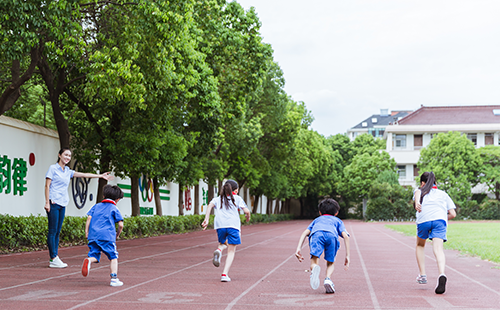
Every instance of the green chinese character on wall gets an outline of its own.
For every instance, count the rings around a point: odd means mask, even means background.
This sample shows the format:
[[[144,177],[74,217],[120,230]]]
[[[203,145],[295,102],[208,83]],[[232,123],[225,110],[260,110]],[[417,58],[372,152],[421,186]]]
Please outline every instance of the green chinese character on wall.
[[[203,205],[208,205],[208,190],[205,190],[203,187],[202,190],[202,197]]]
[[[5,155],[2,157],[0,157],[0,193],[4,192],[5,194],[9,194],[11,191],[11,160]]]
[[[27,174],[27,165],[26,161],[20,158],[15,158],[13,164],[12,168],[13,172],[12,176],[13,186],[13,194],[16,195],[19,193],[20,196],[23,196],[23,192],[27,191],[26,183],[27,183],[25,179]]]

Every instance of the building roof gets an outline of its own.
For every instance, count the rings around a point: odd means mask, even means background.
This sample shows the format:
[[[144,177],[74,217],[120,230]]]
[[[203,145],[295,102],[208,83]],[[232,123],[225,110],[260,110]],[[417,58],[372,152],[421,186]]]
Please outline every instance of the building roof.
[[[408,115],[412,111],[393,111],[392,113],[387,115],[375,114],[366,119],[355,126],[351,129],[373,128],[375,127],[386,126],[396,122],[399,118],[402,118]],[[366,123],[366,126],[363,126],[363,123]],[[374,119],[376,119],[376,122],[373,122]]]
[[[489,124],[500,123],[500,115],[495,115],[493,110],[500,110],[500,105],[490,105],[486,106],[444,106],[428,107],[422,106],[417,110],[397,122],[400,125],[434,125],[457,124]]]

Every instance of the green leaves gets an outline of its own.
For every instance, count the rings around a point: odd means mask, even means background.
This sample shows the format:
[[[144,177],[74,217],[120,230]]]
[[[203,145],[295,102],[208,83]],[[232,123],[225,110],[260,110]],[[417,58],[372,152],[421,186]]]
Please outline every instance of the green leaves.
[[[478,175],[481,168],[481,160],[473,144],[466,136],[456,132],[451,132],[447,133],[441,133],[432,139],[429,145],[421,150],[418,166],[420,172],[431,171],[435,174],[438,187],[448,193],[455,203],[462,204],[471,196],[471,188],[478,183]]]

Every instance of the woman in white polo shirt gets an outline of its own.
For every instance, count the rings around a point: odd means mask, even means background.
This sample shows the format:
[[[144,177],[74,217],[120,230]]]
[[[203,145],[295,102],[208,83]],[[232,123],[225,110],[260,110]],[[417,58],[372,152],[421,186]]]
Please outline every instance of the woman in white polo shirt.
[[[71,177],[96,178],[101,178],[112,181],[113,177],[107,172],[102,174],[82,173],[73,171],[67,166],[71,160],[71,152],[68,148],[64,148],[59,151],[57,163],[50,166],[46,174],[45,191],[45,208],[48,218],[48,230],[47,241],[50,258],[49,267],[54,268],[63,268],[68,267],[66,263],[62,262],[58,256],[59,236],[65,216],[65,208],[69,201],[68,188]]]
[[[417,279],[418,284],[427,284],[427,278],[425,268],[425,254],[424,249],[427,239],[432,240],[433,250],[437,263],[439,273],[438,282],[434,292],[437,294],[444,294],[447,280],[445,273],[445,258],[443,244],[447,240],[446,236],[448,220],[456,217],[455,205],[447,193],[437,188],[435,176],[433,172],[424,172],[420,179],[421,183],[421,187],[416,191],[414,196],[416,213],[417,234],[416,257],[420,273]]]

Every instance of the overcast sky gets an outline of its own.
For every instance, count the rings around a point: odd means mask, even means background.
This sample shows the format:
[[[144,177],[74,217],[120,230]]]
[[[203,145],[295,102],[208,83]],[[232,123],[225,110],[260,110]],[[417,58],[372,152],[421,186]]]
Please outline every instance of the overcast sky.
[[[274,57],[284,72],[286,83],[285,90],[295,101],[304,101],[315,118],[311,128],[326,136],[341,133],[384,108],[395,110],[415,110],[421,106],[456,105],[483,105],[500,104],[500,1],[496,0],[327,0],[300,1],[296,0],[236,0],[246,9],[254,6],[262,23],[261,32],[265,42],[271,44],[274,50]]]

